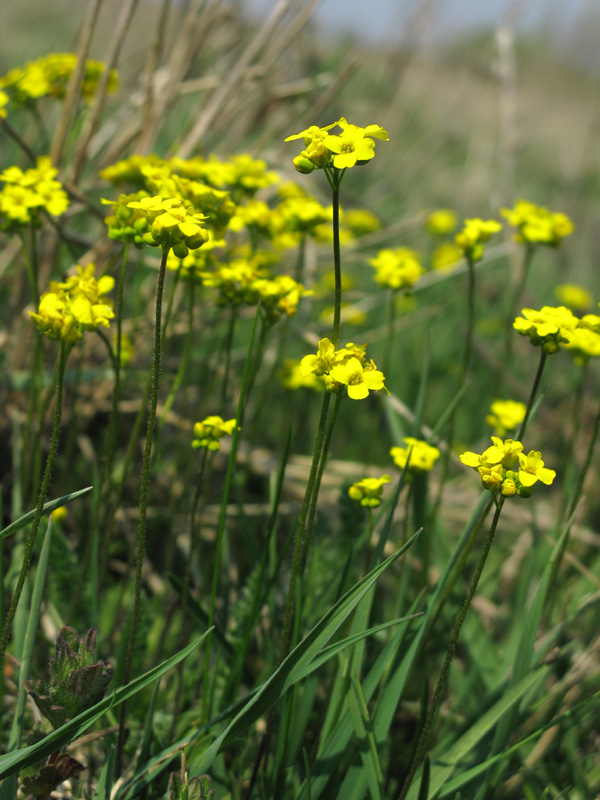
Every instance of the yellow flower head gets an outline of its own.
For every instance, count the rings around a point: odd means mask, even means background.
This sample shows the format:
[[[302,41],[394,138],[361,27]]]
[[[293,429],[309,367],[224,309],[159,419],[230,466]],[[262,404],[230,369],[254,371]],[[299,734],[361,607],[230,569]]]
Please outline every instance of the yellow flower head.
[[[212,451],[216,451],[220,449],[220,440],[225,436],[232,435],[236,425],[236,420],[232,419],[225,421],[219,416],[209,416],[202,421],[194,424],[193,432],[194,438],[191,445],[196,449],[204,447]]]
[[[522,309],[523,316],[515,319],[513,326],[522,336],[529,336],[532,345],[540,346],[549,354],[557,352],[561,344],[571,341],[574,331],[578,324],[578,320],[569,309],[563,306],[555,307],[544,306],[541,310],[527,309]]]
[[[463,250],[456,245],[450,242],[444,242],[436,247],[433,251],[431,259],[431,265],[434,270],[450,270],[456,267],[463,257]]]
[[[389,140],[388,134],[380,126],[373,124],[364,128],[348,123],[343,116],[340,120],[323,128],[312,126],[297,134],[287,137],[285,141],[304,139],[305,150],[293,161],[297,170],[302,173],[309,173],[315,169],[330,166],[340,169],[344,169],[368,162],[374,155],[375,139]],[[338,134],[331,134],[330,130],[338,126],[342,131]]]
[[[505,436],[508,432],[513,430],[523,422],[526,410],[526,405],[522,402],[510,400],[495,400],[491,406],[491,414],[487,417],[486,422],[494,428],[498,436]]]
[[[528,498],[531,494],[531,488],[538,480],[547,485],[551,484],[556,474],[553,470],[545,468],[539,452],[531,450],[527,456],[523,453],[523,446],[521,442],[515,441],[509,439],[504,441],[497,437],[492,437],[493,445],[480,455],[470,452],[465,453],[460,456],[461,461],[477,471],[481,479],[483,487],[495,493],[508,497],[516,495]]]
[[[576,284],[558,284],[553,291],[560,303],[576,311],[583,311],[592,307],[593,301],[592,295],[588,290],[581,286]]]
[[[384,384],[385,379],[372,360],[365,364],[365,354],[366,346],[361,346],[350,343],[344,348],[336,349],[328,338],[320,340],[317,355],[306,355],[302,360],[300,366],[303,376],[311,373],[324,378],[327,391],[339,391],[340,387],[346,386],[348,396],[352,399],[363,399],[367,397],[370,391],[377,391],[386,388]]]
[[[347,226],[353,235],[359,237],[375,232],[381,229],[382,225],[381,221],[374,213],[367,209],[352,209],[348,211],[344,211],[342,216],[344,225]]]
[[[502,209],[501,213],[508,221],[510,225],[518,229],[518,234],[514,237],[517,242],[531,244],[543,244],[554,247],[559,246],[563,238],[571,234],[574,229],[572,221],[563,213],[550,211],[546,208],[527,201],[519,200],[513,209]]]
[[[456,230],[458,223],[458,215],[453,209],[439,209],[428,214],[426,221],[426,227],[429,232],[434,235],[442,235],[451,233]]]
[[[375,258],[369,260],[369,264],[376,269],[375,279],[378,284],[397,290],[402,288],[409,289],[416,283],[424,271],[418,259],[416,252],[407,247],[401,247],[394,249],[385,249],[380,251]]]
[[[372,508],[379,506],[382,498],[383,486],[391,481],[391,477],[387,474],[377,478],[366,478],[353,484],[348,491],[348,496],[363,507]]]
[[[0,216],[5,218],[2,227],[8,229],[31,223],[37,226],[41,224],[40,212],[44,211],[53,216],[59,216],[69,207],[69,199],[60,182],[55,180],[58,170],[53,167],[49,157],[43,156],[37,159],[36,167],[23,171],[14,165],[0,173],[0,180],[6,184],[0,193]]]
[[[94,276],[94,264],[88,264],[86,268],[77,265],[77,274],[67,277],[63,283],[51,282],[49,291],[42,294],[37,312],[30,312],[36,326],[51,339],[59,339],[68,344],[73,344],[81,338],[83,330],[94,331],[101,327],[109,327],[110,320],[114,318],[112,305],[104,296],[114,288],[114,279],[110,276],[102,276],[97,282]]]
[[[409,473],[417,474],[431,471],[435,463],[440,456],[440,450],[424,441],[413,437],[405,437],[403,440],[407,447],[402,447],[396,446],[391,448],[390,453],[396,465],[402,470],[408,465],[407,469]]]
[[[571,352],[577,362],[582,365],[586,363],[591,358],[595,358],[600,357],[600,333],[585,327],[581,326],[572,331],[570,340],[562,345],[567,350]]]
[[[193,208],[186,207],[180,199],[174,198],[164,198],[160,196],[142,197],[127,204],[129,208],[139,212],[146,223],[147,229],[141,236],[143,243],[167,249],[172,249],[176,256],[183,258],[187,255],[190,249],[196,249],[208,241],[208,234],[203,225],[206,219],[204,215],[196,212]]]
[[[308,388],[317,391],[321,391],[323,387],[323,380],[318,377],[312,372],[304,375],[300,362],[294,359],[285,359],[282,367],[278,372],[278,376],[284,389],[295,390],[301,388]]]
[[[477,261],[482,259],[483,255],[483,245],[490,239],[493,234],[499,232],[502,228],[502,224],[494,220],[484,220],[477,218],[465,220],[463,229],[455,237],[455,243],[461,248],[466,258],[472,261]]]

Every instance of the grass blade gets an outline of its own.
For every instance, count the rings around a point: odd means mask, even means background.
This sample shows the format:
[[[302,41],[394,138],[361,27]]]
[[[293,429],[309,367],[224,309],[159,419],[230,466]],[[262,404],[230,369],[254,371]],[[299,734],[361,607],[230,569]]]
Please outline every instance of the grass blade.
[[[45,503],[43,507],[43,513],[50,513],[60,507],[92,490],[92,485],[85,488]],[[10,524],[0,532],[0,541],[21,529],[31,522],[32,522],[35,515],[35,510],[32,510]]]

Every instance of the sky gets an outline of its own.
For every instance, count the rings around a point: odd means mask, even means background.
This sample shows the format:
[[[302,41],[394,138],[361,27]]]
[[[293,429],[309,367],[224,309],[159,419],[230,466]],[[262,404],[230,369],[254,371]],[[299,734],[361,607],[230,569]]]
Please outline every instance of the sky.
[[[531,30],[542,26],[551,28],[555,33],[568,35],[573,26],[581,21],[583,14],[595,8],[597,13],[596,18],[600,18],[600,3],[596,0],[323,0],[315,18],[328,29],[340,32],[348,31],[362,36],[371,42],[403,39],[407,20],[415,20],[415,14],[427,15],[434,23],[427,26],[431,37],[446,37],[483,28],[488,28],[512,20],[520,30]],[[269,10],[274,6],[275,0],[243,0],[246,8],[255,12]]]

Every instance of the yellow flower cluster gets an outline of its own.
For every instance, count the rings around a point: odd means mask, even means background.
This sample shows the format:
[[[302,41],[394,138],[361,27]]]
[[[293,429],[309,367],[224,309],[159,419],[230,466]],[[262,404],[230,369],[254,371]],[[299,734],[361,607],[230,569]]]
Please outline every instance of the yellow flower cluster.
[[[396,446],[391,448],[390,453],[395,463],[400,470],[404,470],[408,463],[407,471],[408,475],[430,472],[440,455],[440,450],[424,441],[413,437],[405,437],[403,440],[406,446],[402,447]]]
[[[37,158],[36,167],[23,171],[14,165],[0,173],[0,180],[6,184],[0,192],[0,216],[4,218],[2,225],[4,229],[32,223],[36,226],[40,224],[40,211],[45,211],[53,216],[60,216],[69,207],[69,199],[60,182],[55,180],[58,170],[53,167],[49,157],[44,156]]]
[[[298,172],[308,174],[316,169],[332,166],[340,170],[364,164],[374,157],[375,139],[390,140],[387,132],[374,123],[364,128],[348,123],[343,116],[337,121],[322,128],[314,125],[299,133],[286,137],[285,142],[303,139],[305,148],[293,161],[295,167]],[[342,131],[338,134],[331,134],[330,130],[338,126]]]
[[[212,451],[216,451],[220,449],[220,440],[225,436],[232,435],[236,425],[236,420],[232,419],[225,421],[219,416],[213,415],[206,418],[201,422],[194,423],[193,432],[194,438],[192,442],[192,447],[196,449],[205,448]]]
[[[486,419],[486,422],[495,429],[496,434],[501,437],[506,435],[510,431],[514,430],[524,421],[526,410],[526,405],[522,402],[510,400],[501,400],[499,399],[492,402],[490,410],[491,412]]]
[[[527,309],[522,309],[523,317],[517,317],[512,325],[521,334],[529,337],[532,344],[542,347],[546,353],[551,354],[557,352],[561,348],[568,350],[579,363],[585,363],[589,358],[600,357],[600,316],[593,314],[587,314],[580,318],[576,316],[567,308],[563,306],[555,307],[544,306],[541,310]]]
[[[571,234],[574,229],[572,221],[563,213],[550,211],[544,207],[536,205],[528,201],[520,200],[515,205],[513,209],[502,209],[500,213],[507,219],[510,225],[519,229],[514,239],[520,243],[535,244],[543,244],[555,247],[559,246],[563,238]]]
[[[94,264],[90,263],[86,267],[76,266],[76,274],[68,277],[62,282],[51,282],[49,290],[41,296],[37,312],[30,312],[36,326],[51,339],[59,339],[68,344],[73,344],[82,337],[82,331],[96,331],[100,326],[109,328],[109,322],[114,316],[112,306],[105,296],[114,288],[114,280],[111,276],[105,275],[96,280]]]
[[[190,250],[198,248],[208,241],[208,232],[203,226],[206,220],[205,216],[197,212],[191,207],[185,205],[182,200],[175,198],[151,197],[138,192],[138,195],[128,196],[121,195],[115,203],[103,201],[114,206],[114,214],[106,218],[105,222],[108,226],[110,239],[131,241],[138,249],[145,245],[160,247],[164,250],[171,249],[178,258],[185,258]]]
[[[384,249],[378,252],[377,256],[369,260],[369,264],[376,269],[375,279],[378,284],[397,290],[402,288],[409,289],[416,283],[425,270],[419,262],[416,252],[406,247],[401,247],[394,249]]]
[[[455,237],[455,242],[461,249],[468,260],[474,262],[483,259],[483,245],[490,239],[493,234],[502,230],[502,224],[494,220],[484,220],[477,218],[465,219],[463,228]]]
[[[77,56],[73,53],[52,53],[12,70],[0,78],[0,88],[7,93],[13,105],[20,106],[45,96],[60,99],[64,97],[70,77],[77,64]],[[99,61],[86,60],[81,92],[84,99],[90,100],[97,91],[100,79],[105,70],[105,65]],[[111,69],[107,86],[107,93],[114,92],[118,86],[118,73]]]
[[[377,478],[366,478],[353,484],[348,491],[349,497],[363,507],[372,508],[379,506],[382,498],[383,486],[391,481],[391,477],[387,474]]]
[[[344,348],[337,349],[327,337],[319,341],[318,352],[304,357],[301,361],[301,370],[303,375],[314,374],[324,379],[326,390],[332,392],[338,392],[342,386],[346,386],[348,396],[352,399],[363,399],[367,397],[370,391],[387,390],[384,384],[385,378],[382,372],[378,370],[372,359],[366,364],[366,346],[360,346],[350,343]]]
[[[253,197],[258,190],[279,182],[279,177],[276,172],[269,170],[265,161],[253,158],[247,154],[233,156],[223,162],[215,156],[211,156],[207,159],[197,156],[188,160],[176,157],[166,161],[153,153],[146,156],[134,155],[106,168],[100,172],[100,177],[114,185],[130,183],[148,191],[157,192],[156,181],[164,181],[176,177],[205,184],[213,189],[230,191],[238,200],[244,197]],[[152,186],[149,181],[155,182]]]
[[[523,444],[519,441],[491,436],[492,446],[486,449],[481,455],[471,452],[466,452],[459,456],[464,464],[475,469],[481,477],[483,487],[498,495],[508,497],[516,495],[527,497],[531,496],[531,488],[539,481],[547,485],[551,485],[556,475],[555,471],[545,467],[540,452],[531,450],[526,456],[523,452]]]

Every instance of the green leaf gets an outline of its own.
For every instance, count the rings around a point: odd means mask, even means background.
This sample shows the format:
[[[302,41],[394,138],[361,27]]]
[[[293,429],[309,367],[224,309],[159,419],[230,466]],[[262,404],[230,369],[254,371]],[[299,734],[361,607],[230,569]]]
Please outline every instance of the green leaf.
[[[34,763],[47,757],[52,753],[77,738],[109,709],[116,707],[129,698],[133,696],[181,661],[195,649],[203,640],[207,634],[205,633],[181,651],[146,673],[113,693],[48,735],[44,739],[37,743],[14,752],[0,756],[0,779],[7,777]]]
[[[383,796],[383,776],[377,752],[377,748],[367,707],[357,674],[353,669],[350,674],[352,691],[348,696],[348,703],[355,734],[358,741],[360,755],[372,800],[381,800]]]
[[[475,724],[464,733],[451,747],[441,754],[433,753],[430,782],[430,796],[434,798],[441,788],[451,776],[457,765],[490,731],[505,712],[529,690],[544,679],[548,673],[550,668],[545,665],[526,676],[506,692],[497,703],[480,717]],[[407,795],[407,800],[417,800],[419,791],[416,778]]]
[[[48,502],[43,505],[43,513],[50,513],[60,507],[63,506],[84,494],[92,490],[92,485],[83,489]],[[0,541],[12,534],[25,527],[28,523],[32,522],[35,515],[35,510],[32,510],[10,524],[0,532]]]
[[[369,573],[338,601],[286,658],[271,677],[241,710],[216,740],[212,744],[192,765],[190,772],[192,776],[200,774],[208,769],[220,749],[238,736],[281,698],[294,683],[298,681],[327,642],[383,572],[402,555],[414,541],[414,535],[406,545]]]

